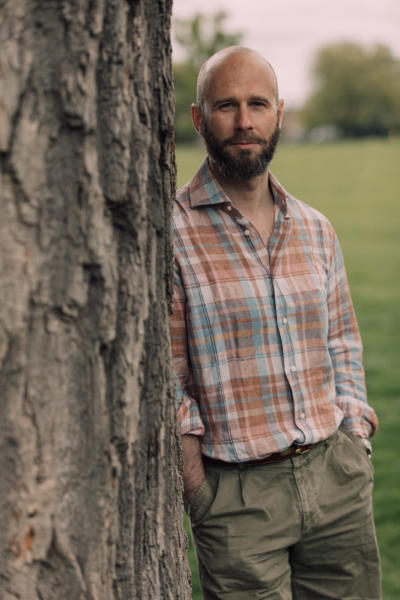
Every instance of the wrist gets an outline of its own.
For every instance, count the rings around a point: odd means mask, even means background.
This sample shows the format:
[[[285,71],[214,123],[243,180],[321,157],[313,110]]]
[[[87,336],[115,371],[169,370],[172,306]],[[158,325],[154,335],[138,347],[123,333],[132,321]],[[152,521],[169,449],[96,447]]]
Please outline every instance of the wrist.
[[[372,447],[370,442],[368,439],[357,433],[352,434],[354,435],[360,439],[362,444],[364,447],[369,457],[370,456],[372,455]]]

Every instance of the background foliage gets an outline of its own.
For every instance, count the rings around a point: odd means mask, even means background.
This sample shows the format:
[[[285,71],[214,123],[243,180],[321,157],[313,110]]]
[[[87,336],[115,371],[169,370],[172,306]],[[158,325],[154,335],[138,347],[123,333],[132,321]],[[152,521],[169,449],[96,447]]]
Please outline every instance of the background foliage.
[[[314,66],[314,90],[306,103],[302,112],[304,123],[308,129],[329,124],[336,127],[343,137],[357,137],[371,135],[385,136],[393,130],[400,132],[400,61],[394,58],[389,49],[381,44],[369,50],[353,43],[341,43],[324,47],[318,52]]]
[[[313,68],[313,88],[303,107],[291,112],[294,118],[284,122],[284,133],[296,140],[327,136],[331,138],[342,137],[386,136],[400,132],[400,62],[386,46],[379,45],[369,49],[349,41],[321,48],[316,55]],[[196,137],[190,118],[190,105],[195,101],[197,73],[201,65],[210,56],[222,48],[240,43],[243,36],[242,32],[226,32],[226,12],[218,12],[211,16],[198,13],[188,20],[175,20],[174,25],[175,39],[182,52],[182,60],[173,65],[176,97],[175,138],[178,143],[195,141]],[[295,127],[295,133],[289,131],[291,125]]]

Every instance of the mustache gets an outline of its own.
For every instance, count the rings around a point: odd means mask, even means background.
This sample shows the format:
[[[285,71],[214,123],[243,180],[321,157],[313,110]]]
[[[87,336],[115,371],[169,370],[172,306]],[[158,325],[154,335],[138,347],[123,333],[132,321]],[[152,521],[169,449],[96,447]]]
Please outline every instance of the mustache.
[[[223,141],[223,147],[233,144],[244,143],[255,143],[263,145],[265,144],[266,140],[257,136],[253,134],[237,133],[228,138]]]

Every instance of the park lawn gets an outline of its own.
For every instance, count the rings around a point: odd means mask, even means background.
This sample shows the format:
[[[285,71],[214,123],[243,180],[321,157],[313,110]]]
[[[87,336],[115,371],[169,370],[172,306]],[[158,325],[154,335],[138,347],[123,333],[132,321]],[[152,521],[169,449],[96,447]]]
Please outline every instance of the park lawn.
[[[375,476],[374,504],[377,531],[382,561],[384,600],[398,600],[400,596],[400,442],[400,351],[400,139],[337,142],[320,145],[280,145],[270,168],[287,190],[298,198],[323,212],[334,225],[342,246],[350,286],[364,345],[364,361],[369,399],[380,419],[379,431],[373,441]],[[203,159],[204,151],[199,147],[177,147],[178,187],[189,180]],[[202,598],[192,549],[189,556],[193,575],[193,600]]]

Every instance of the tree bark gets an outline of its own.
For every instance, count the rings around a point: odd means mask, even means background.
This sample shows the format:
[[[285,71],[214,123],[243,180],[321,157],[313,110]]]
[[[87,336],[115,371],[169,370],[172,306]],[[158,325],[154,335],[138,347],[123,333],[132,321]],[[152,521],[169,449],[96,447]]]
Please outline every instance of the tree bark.
[[[176,181],[172,141],[173,105],[169,40],[171,0],[2,0],[0,36],[0,191],[0,598],[27,600],[81,600],[186,599],[190,597],[182,518],[179,446],[175,426],[175,410],[170,374],[168,315],[170,300],[170,207]]]

